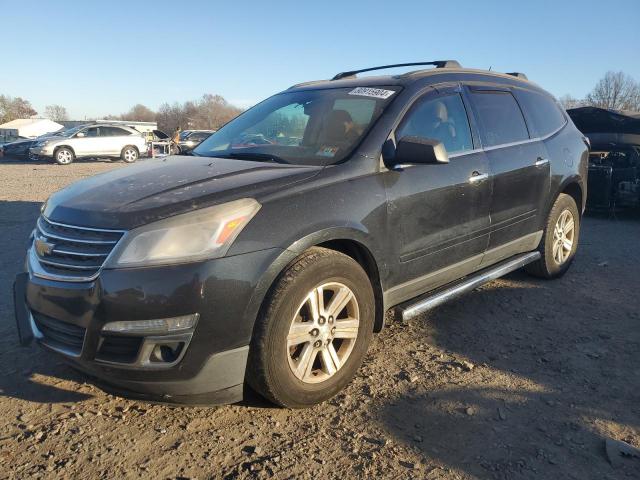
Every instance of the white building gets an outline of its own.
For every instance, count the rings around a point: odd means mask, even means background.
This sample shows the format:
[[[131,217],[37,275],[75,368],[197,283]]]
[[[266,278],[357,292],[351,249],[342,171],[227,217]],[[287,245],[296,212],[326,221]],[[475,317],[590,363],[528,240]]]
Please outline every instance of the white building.
[[[59,124],[48,119],[17,119],[0,125],[0,139],[7,139],[14,138],[19,136],[23,137],[32,138],[48,133],[57,131],[63,128],[63,125]]]

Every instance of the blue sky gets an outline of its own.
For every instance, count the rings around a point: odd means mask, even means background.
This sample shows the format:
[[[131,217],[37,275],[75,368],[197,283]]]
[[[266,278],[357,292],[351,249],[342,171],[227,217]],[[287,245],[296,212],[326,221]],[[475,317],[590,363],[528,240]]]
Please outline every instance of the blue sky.
[[[584,96],[607,70],[623,70],[640,82],[640,0],[526,1],[397,1],[389,2],[334,0],[280,2],[273,0],[235,2],[193,1],[64,1],[0,0],[0,31],[3,44],[0,67],[0,93],[27,98],[42,114],[47,103],[65,105],[74,119],[122,113],[138,102],[155,109],[163,102],[192,100],[207,92],[220,94],[243,108],[297,82],[330,77],[339,71],[383,64],[455,58],[465,66],[503,71],[521,71],[555,95]]]

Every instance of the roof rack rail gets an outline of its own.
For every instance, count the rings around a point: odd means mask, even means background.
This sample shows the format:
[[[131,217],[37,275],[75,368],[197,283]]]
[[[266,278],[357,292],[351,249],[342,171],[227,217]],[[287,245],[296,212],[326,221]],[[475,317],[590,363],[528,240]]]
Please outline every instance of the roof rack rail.
[[[528,78],[524,73],[518,72],[507,72],[506,75],[515,76],[513,77],[519,78],[524,80],[528,80]]]
[[[355,76],[356,74],[371,71],[385,69],[400,67],[417,66],[424,66],[431,65],[437,68],[461,68],[461,65],[456,60],[443,60],[439,61],[423,62],[397,64],[387,65],[368,68],[357,70],[343,72],[339,73],[332,78],[332,80],[337,80],[349,77]]]

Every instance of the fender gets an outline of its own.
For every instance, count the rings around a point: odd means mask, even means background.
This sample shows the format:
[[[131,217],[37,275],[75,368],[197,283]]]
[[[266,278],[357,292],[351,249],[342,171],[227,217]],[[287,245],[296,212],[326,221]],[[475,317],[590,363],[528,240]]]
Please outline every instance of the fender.
[[[329,227],[309,233],[305,235],[280,252],[263,275],[255,289],[253,294],[245,310],[245,318],[256,320],[264,301],[273,285],[281,273],[302,253],[311,247],[335,240],[350,240],[358,243],[369,251],[375,263],[379,273],[380,262],[378,261],[380,252],[373,247],[370,235],[364,226],[354,223],[350,225]],[[376,327],[376,331],[381,330],[384,316],[382,313],[379,323]],[[384,313],[384,307],[379,304],[380,309]]]
[[[547,218],[552,207],[559,194],[563,192],[570,184],[577,184],[581,191],[582,201],[582,205],[578,205],[579,211],[583,214],[585,209],[587,192],[585,180],[578,174],[574,174],[563,179],[561,183],[557,187],[550,195],[546,206],[545,219]]]

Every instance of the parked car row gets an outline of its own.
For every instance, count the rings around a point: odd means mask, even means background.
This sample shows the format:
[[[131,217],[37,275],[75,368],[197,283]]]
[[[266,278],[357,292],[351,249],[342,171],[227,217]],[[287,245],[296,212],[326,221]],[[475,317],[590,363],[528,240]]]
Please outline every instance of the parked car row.
[[[170,141],[170,137],[164,132],[157,130],[144,134],[130,126],[97,123],[84,125],[34,138],[19,138],[15,141],[0,146],[0,156],[21,157],[35,159],[52,159],[57,163],[63,165],[72,163],[75,159],[91,157],[119,158],[128,163],[134,162],[142,156],[153,155],[152,142]],[[186,130],[181,132],[179,142],[173,145],[171,153],[184,154],[189,152],[212,134],[215,130]]]
[[[70,164],[77,158],[101,156],[100,157],[120,158],[127,163],[135,162],[141,154],[147,152],[147,142],[141,133],[134,129],[124,126],[117,126],[106,124],[91,124],[66,130],[58,135],[39,140],[29,150],[29,157],[34,158],[53,158],[56,163],[63,165]]]
[[[215,133],[215,130],[185,130],[180,133],[178,145],[178,152],[183,154],[189,152],[195,148],[212,134]]]

